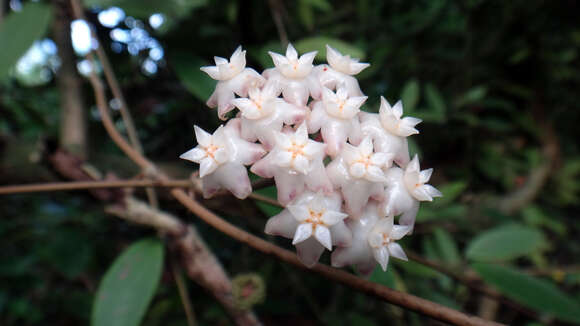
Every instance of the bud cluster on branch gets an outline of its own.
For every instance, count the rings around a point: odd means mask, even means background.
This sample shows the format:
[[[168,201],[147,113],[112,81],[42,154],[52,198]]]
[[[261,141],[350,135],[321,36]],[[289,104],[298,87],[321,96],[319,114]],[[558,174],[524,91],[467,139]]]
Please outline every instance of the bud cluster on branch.
[[[215,57],[215,66],[207,66],[200,69],[219,82],[206,105],[217,109],[219,118],[227,121],[226,114],[237,108],[239,113],[211,134],[194,125],[198,146],[181,155],[181,158],[198,163],[204,197],[208,198],[224,188],[242,200],[253,192],[246,166],[255,174],[265,178],[274,178],[279,203],[286,209],[267,220],[265,233],[291,238],[300,259],[307,266],[314,266],[326,248],[333,252],[331,258],[333,267],[355,265],[361,274],[368,275],[378,262],[385,271],[390,257],[408,260],[403,250],[396,241],[412,232],[420,201],[430,201],[442,194],[427,183],[433,169],[420,170],[418,156],[410,160],[407,137],[419,133],[415,126],[422,120],[403,116],[401,100],[392,106],[382,96],[378,115],[359,110],[366,100],[354,76],[370,65],[340,53],[327,45],[327,64],[314,66],[315,51],[300,56],[290,43],[285,56],[269,51],[276,68],[267,69],[261,74],[246,66],[245,52],[239,46],[229,59]],[[399,225],[394,223],[397,216]]]

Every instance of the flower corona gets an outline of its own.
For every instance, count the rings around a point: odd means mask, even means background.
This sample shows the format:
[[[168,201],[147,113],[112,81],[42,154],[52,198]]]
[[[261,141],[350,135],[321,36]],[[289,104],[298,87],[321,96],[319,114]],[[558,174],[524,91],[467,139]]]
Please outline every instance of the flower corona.
[[[183,159],[199,163],[203,194],[207,199],[223,187],[242,200],[252,193],[247,167],[262,178],[274,178],[279,203],[285,208],[266,222],[265,233],[291,239],[301,261],[310,267],[316,264],[325,250],[333,251],[330,262],[336,267],[355,265],[362,275],[369,275],[377,263],[386,271],[390,256],[407,261],[403,248],[396,242],[412,232],[420,202],[442,196],[437,189],[428,184],[433,169],[420,170],[418,155],[410,159],[407,137],[420,133],[415,127],[422,120],[403,116],[403,105],[400,100],[392,107],[383,96],[377,113],[363,112],[360,108],[368,98],[362,93],[355,75],[371,65],[350,57],[327,45],[327,64],[313,65],[317,51],[301,54],[289,43],[285,56],[269,51],[275,67],[266,70],[261,74],[246,66],[245,51],[239,46],[229,60],[215,56],[215,65],[200,68],[219,83],[207,103],[210,108],[217,107],[219,119],[227,120],[226,115],[237,108],[239,112],[212,134],[194,125],[198,146],[181,155]]]

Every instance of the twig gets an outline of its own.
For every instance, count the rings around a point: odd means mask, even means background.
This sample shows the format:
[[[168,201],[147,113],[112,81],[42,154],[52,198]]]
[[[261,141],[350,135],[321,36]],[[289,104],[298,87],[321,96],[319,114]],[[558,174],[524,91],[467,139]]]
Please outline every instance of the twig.
[[[172,274],[175,280],[182,303],[186,314],[188,326],[196,326],[196,320],[194,311],[193,306],[189,298],[189,295],[187,290],[187,286],[183,277],[180,265],[171,257],[170,259]]]
[[[87,181],[48,183],[23,185],[3,186],[0,187],[0,195],[24,193],[45,192],[72,190],[99,189],[108,188],[144,187],[168,187],[172,188],[176,187],[189,188],[194,186],[191,181],[187,179],[182,180],[117,180],[95,181]]]
[[[279,0],[268,0],[269,7],[278,33],[281,44],[284,48],[288,45],[289,41],[287,33],[284,25],[282,13],[283,7],[283,3]]]

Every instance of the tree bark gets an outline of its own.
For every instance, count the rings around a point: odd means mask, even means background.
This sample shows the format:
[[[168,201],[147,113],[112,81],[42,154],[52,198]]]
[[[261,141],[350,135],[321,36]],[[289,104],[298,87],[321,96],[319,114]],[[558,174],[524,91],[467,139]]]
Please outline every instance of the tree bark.
[[[65,149],[83,158],[87,158],[87,127],[86,116],[82,92],[82,81],[76,69],[76,59],[72,44],[70,29],[72,20],[70,7],[67,1],[55,0],[53,3],[55,10],[55,17],[53,27],[54,40],[58,48],[58,54],[61,60],[61,65],[57,74],[56,79],[60,97],[61,109],[61,117],[59,141],[60,147]]]

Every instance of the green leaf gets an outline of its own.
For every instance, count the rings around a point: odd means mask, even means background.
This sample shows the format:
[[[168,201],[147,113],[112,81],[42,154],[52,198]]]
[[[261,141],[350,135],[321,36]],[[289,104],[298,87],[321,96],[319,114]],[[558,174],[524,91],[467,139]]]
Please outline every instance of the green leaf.
[[[420,88],[418,81],[413,79],[407,82],[403,89],[401,97],[403,104],[403,109],[406,115],[410,114],[415,108],[419,100],[419,96]]]
[[[524,255],[531,254],[545,245],[545,240],[543,235],[539,230],[532,228],[516,224],[511,224],[498,227],[487,231],[481,234],[471,241],[467,247],[466,252],[466,256],[470,259],[478,261],[504,261],[514,259]]]
[[[34,41],[42,37],[47,29],[51,16],[51,7],[40,3],[26,3],[20,13],[12,13],[6,17],[4,21],[0,26],[0,43],[2,47],[0,54],[0,81],[7,77],[10,70],[32,45]]]
[[[302,39],[293,44],[299,53],[302,54],[306,52],[317,51],[316,59],[321,60],[326,60],[326,46],[327,44],[340,52],[344,55],[349,55],[354,58],[363,59],[366,57],[365,51],[358,47],[343,41],[337,39],[326,37],[313,37]]]
[[[439,250],[439,254],[444,261],[450,264],[459,264],[461,261],[461,259],[457,245],[450,234],[444,229],[440,228],[436,228],[434,231],[435,242]]]
[[[444,206],[453,203],[463,192],[466,188],[468,184],[463,181],[456,181],[458,182],[449,183],[436,187],[443,193],[443,197],[436,199],[433,203],[433,205],[440,206]]]
[[[144,239],[133,244],[122,253],[115,261],[106,273],[99,286],[93,305],[91,321],[91,326],[135,326],[139,325],[156,290],[160,279],[163,263],[163,247],[160,239]]]
[[[170,59],[175,69],[177,75],[186,88],[186,89],[203,102],[207,101],[211,95],[216,85],[216,81],[209,77],[207,74],[200,70],[200,67],[208,65],[208,63],[197,57],[189,55],[185,53],[178,53],[170,57]]]
[[[446,106],[442,96],[434,85],[428,84],[425,89],[426,100],[429,107],[428,115],[423,118],[427,121],[439,122],[443,122],[446,117]]]
[[[163,1],[153,0],[84,0],[85,5],[88,7],[96,7],[105,8],[115,6],[122,8],[127,15],[139,18],[146,18],[155,13],[161,13],[174,19],[181,18],[188,15],[191,10],[207,5],[208,1],[206,0],[167,0]]]
[[[471,266],[486,282],[495,286],[504,295],[526,306],[568,322],[580,322],[580,304],[561,291],[551,282],[533,277],[508,267],[490,264],[476,263]]]
[[[471,104],[480,101],[486,96],[487,92],[487,88],[484,86],[476,86],[468,91],[460,97],[454,102],[457,107],[461,107],[467,104]]]
[[[395,276],[393,273],[392,268],[386,268],[388,269],[384,272],[378,264],[374,269],[370,277],[369,276],[369,281],[384,285],[392,289],[394,289],[396,280],[395,281]]]

